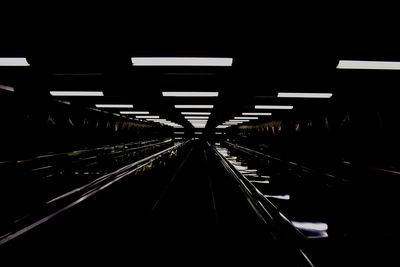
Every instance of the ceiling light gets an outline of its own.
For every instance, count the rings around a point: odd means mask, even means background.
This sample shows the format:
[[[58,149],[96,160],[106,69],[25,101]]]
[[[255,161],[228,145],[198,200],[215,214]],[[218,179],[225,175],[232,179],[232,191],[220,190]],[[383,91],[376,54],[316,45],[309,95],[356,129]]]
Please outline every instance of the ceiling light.
[[[220,125],[215,128],[227,128],[230,126],[226,125]]]
[[[26,59],[27,58],[21,58],[17,57],[13,58],[0,57],[0,66],[30,66]]]
[[[210,118],[207,116],[185,116],[185,119],[194,119],[195,120],[206,119]]]
[[[234,121],[229,121],[222,123],[225,125],[235,125],[243,123],[239,121],[232,122]]]
[[[133,105],[129,104],[96,104],[96,107],[99,108],[133,108]]]
[[[201,109],[212,109],[213,107],[213,105],[175,105],[175,108],[186,108]]]
[[[14,88],[10,86],[2,85],[0,83],[0,89],[12,92],[14,92]]]
[[[174,134],[184,134],[184,132],[174,132]]]
[[[338,66],[337,64],[337,69],[362,69],[381,70],[400,70],[400,62],[377,61],[369,61],[349,60],[340,60]]]
[[[136,118],[141,119],[159,119],[159,116],[154,116],[152,115],[148,116],[144,115],[142,116],[135,116]]]
[[[50,94],[53,96],[103,96],[103,92],[99,91],[50,91]]]
[[[248,122],[251,120],[245,119],[232,119],[228,121],[232,122]]]
[[[182,112],[182,115],[211,115],[211,112]]]
[[[186,57],[132,57],[131,59],[133,66],[232,66],[233,58],[218,58]]]
[[[218,92],[162,92],[162,95],[166,97],[218,97]]]
[[[255,105],[255,109],[293,109],[293,106],[279,105]]]
[[[234,117],[234,119],[236,119],[243,120],[241,119],[247,120],[258,119],[258,117],[246,117],[241,116],[237,117]]]
[[[291,98],[331,98],[333,94],[331,93],[294,93],[280,92],[279,94],[278,92],[278,97]]]
[[[249,116],[269,116],[273,114],[271,113],[267,113],[251,112],[245,112],[243,113],[242,114],[242,115]]]
[[[120,111],[121,114],[149,114],[149,112],[147,111]]]

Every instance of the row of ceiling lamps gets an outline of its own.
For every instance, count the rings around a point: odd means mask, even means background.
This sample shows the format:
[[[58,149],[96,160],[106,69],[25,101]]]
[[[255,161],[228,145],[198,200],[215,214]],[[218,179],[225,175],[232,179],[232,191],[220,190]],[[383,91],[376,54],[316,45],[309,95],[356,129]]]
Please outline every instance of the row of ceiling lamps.
[[[249,112],[243,112],[241,117],[235,117],[233,119],[226,121],[222,124],[217,126],[217,128],[222,128],[222,129],[230,127],[234,125],[238,125],[248,121],[258,119],[257,115],[258,116],[269,116],[273,114],[271,113]],[[290,98],[331,98],[333,94],[331,93],[295,93],[283,92],[279,92],[277,97]],[[255,105],[255,109],[278,110],[289,110],[293,109],[293,105]],[[242,117],[246,115],[248,117]]]
[[[233,60],[232,58],[216,58],[194,57],[132,57],[131,59],[132,65],[137,66],[232,66]],[[337,69],[361,69],[384,70],[400,70],[400,62],[388,61],[374,61],[352,60],[340,60],[337,65]],[[0,57],[0,66],[30,66],[30,65],[25,57]]]
[[[194,128],[205,128],[207,124],[211,112],[182,112],[182,115],[188,115],[184,117],[190,122]],[[163,97],[218,97],[219,93],[217,92],[162,92]],[[175,105],[175,108],[180,109],[211,109],[215,106],[211,105]]]

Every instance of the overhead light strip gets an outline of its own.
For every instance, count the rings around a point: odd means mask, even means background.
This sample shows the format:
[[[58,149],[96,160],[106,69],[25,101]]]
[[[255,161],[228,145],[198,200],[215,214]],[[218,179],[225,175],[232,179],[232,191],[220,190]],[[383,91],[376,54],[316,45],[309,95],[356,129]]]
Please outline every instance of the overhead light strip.
[[[211,115],[211,112],[183,112],[180,114],[185,115]]]
[[[382,61],[371,61],[351,60],[340,60],[337,66],[337,69],[356,69],[377,70],[400,70],[400,62]]]
[[[259,118],[257,117],[248,117],[240,116],[238,117],[234,117],[235,120],[253,120],[254,119],[255,120]]]
[[[10,86],[2,85],[0,83],[0,89],[2,90],[11,91],[9,92],[14,92],[14,88]]]
[[[197,109],[212,109],[213,107],[213,105],[175,105],[175,108],[182,108]]]
[[[277,97],[286,98],[331,98],[333,94],[331,93],[295,93],[283,92],[279,92]]]
[[[243,112],[242,115],[247,116],[268,116],[272,115],[272,113],[268,113],[254,112]]]
[[[131,59],[133,66],[232,66],[233,58],[217,58],[195,57],[132,57]]]
[[[162,92],[162,95],[165,97],[218,97],[218,92]]]
[[[133,105],[131,104],[96,104],[96,107],[99,108],[133,108]]]
[[[53,96],[104,96],[102,91],[50,91],[50,94]]]
[[[141,119],[159,119],[159,116],[155,116],[151,115],[147,116],[148,115],[142,115],[144,116],[138,115],[140,116],[135,116],[136,118]]]
[[[27,62],[26,58],[20,57],[0,57],[0,66],[29,66],[31,65]]]
[[[255,109],[282,109],[284,110],[293,109],[293,106],[287,105],[255,105]]]
[[[121,114],[128,114],[126,115],[130,114],[132,115],[149,114],[149,112],[147,111],[120,111]]]
[[[206,119],[210,118],[207,116],[185,116],[185,119],[190,119],[195,120]]]

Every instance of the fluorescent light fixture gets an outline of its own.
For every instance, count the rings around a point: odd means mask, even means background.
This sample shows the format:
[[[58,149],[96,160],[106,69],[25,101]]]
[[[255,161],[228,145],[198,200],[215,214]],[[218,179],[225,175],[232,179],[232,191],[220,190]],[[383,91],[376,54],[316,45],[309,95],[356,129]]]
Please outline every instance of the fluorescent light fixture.
[[[290,200],[290,195],[265,195],[265,197],[278,199],[283,200]]]
[[[133,108],[133,105],[129,104],[96,104],[96,107],[99,108]]]
[[[206,119],[210,118],[207,116],[185,116],[186,119],[194,119],[195,120]]]
[[[157,122],[166,122],[170,123],[171,122],[165,119],[152,118],[148,118],[147,120]],[[136,117],[138,117],[137,115]]]
[[[272,115],[272,113],[268,113],[252,112],[245,112],[243,113],[242,114],[242,115],[249,116],[268,116]]]
[[[248,122],[251,120],[241,119],[232,119],[228,121],[232,122]]]
[[[258,119],[258,117],[246,117],[240,116],[238,117],[234,117],[235,121],[236,119],[239,120],[247,120]]]
[[[168,97],[218,97],[218,92],[162,92],[163,96]]]
[[[50,94],[53,96],[103,96],[103,92],[99,91],[50,91]]]
[[[299,229],[302,229],[312,231],[326,231],[328,230],[328,226],[326,223],[316,222],[305,222],[291,221],[294,226]]]
[[[215,132],[216,135],[222,135],[224,133],[220,132]]]
[[[183,126],[179,125],[172,125],[173,128],[185,128]]]
[[[12,58],[6,57],[0,57],[0,66],[30,66],[26,59],[27,58],[13,57]]]
[[[217,58],[195,57],[132,57],[131,59],[133,66],[232,66],[233,58]]]
[[[220,125],[215,128],[221,129],[230,127],[227,125]]]
[[[14,92],[14,88],[10,86],[2,85],[0,83],[0,89],[12,92]]]
[[[155,116],[151,115],[147,116],[148,115],[142,115],[144,116],[138,115],[140,116],[135,116],[136,118],[141,119],[159,119],[159,116]]]
[[[195,129],[196,128],[205,128],[206,125],[193,125]]]
[[[116,116],[121,116],[121,114],[115,113],[111,113]]]
[[[331,93],[293,93],[283,92],[279,92],[278,95],[278,97],[289,98],[331,98],[333,94]]]
[[[147,111],[120,111],[121,114],[131,114],[135,115],[136,113],[136,115],[143,114],[149,114],[149,112]]]
[[[337,64],[337,69],[362,69],[381,70],[400,70],[400,62],[379,61],[369,61],[349,60],[340,60],[338,66]]]
[[[293,106],[285,105],[255,105],[255,109],[286,109],[284,110],[289,109],[293,109]]]
[[[184,134],[184,132],[174,132],[174,134]]]
[[[243,122],[238,121],[232,122],[234,121],[229,121],[222,123],[225,125],[237,125],[243,123]]]
[[[194,132],[195,135],[201,135],[203,133],[201,132]]]
[[[175,105],[175,108],[186,108],[201,109],[212,109],[213,107],[213,105]]]
[[[211,112],[183,112],[180,114],[185,115],[211,115]]]

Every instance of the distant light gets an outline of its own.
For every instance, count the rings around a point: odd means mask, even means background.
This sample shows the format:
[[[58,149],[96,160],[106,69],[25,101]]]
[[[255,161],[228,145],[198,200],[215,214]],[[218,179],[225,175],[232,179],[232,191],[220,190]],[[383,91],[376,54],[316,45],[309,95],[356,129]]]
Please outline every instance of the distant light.
[[[12,92],[14,92],[14,88],[10,86],[2,85],[0,83],[0,89]]]
[[[381,70],[400,70],[400,62],[377,61],[368,61],[348,60],[340,60],[338,66],[337,64],[337,69],[362,69]]]
[[[286,109],[284,110],[289,109],[293,109],[293,106],[281,105],[255,105],[255,109]]]
[[[258,119],[258,117],[244,117],[240,116],[242,117],[234,117],[234,119],[243,119],[247,120]]]
[[[225,133],[219,132],[215,132],[216,135],[221,135]]]
[[[99,108],[133,108],[133,105],[127,104],[96,104],[96,107]]]
[[[136,118],[141,119],[159,119],[159,116],[155,116],[151,115],[147,116],[148,115],[145,115],[141,116],[135,116]]]
[[[211,115],[211,112],[183,112],[180,114],[185,115]]]
[[[173,128],[185,128],[183,126],[179,125],[172,125]]]
[[[268,116],[272,115],[272,113],[268,113],[252,112],[245,112],[243,113],[242,114],[242,115],[249,116]]]
[[[194,132],[195,135],[201,135],[203,133],[201,132]]]
[[[278,97],[289,98],[331,98],[333,94],[331,93],[293,93],[283,92],[279,92],[278,95]]]
[[[134,114],[132,115],[137,114],[135,115],[144,114],[149,114],[149,112],[147,111],[120,111],[121,114]]]
[[[26,59],[27,58],[21,58],[17,57],[13,58],[0,57],[0,66],[30,66]]]
[[[221,129],[222,128],[227,128],[230,126],[226,125],[220,125],[215,128],[217,128]]]
[[[146,120],[157,122],[169,122],[169,121],[165,119],[153,118],[149,118]],[[138,117],[137,115],[136,118]],[[157,117],[159,116],[154,116]],[[150,115],[149,117],[151,117]]]
[[[283,200],[290,200],[290,195],[265,195],[266,197],[278,199]]]
[[[237,125],[243,123],[243,122],[238,121],[232,122],[234,121],[229,121],[222,123],[225,125]]]
[[[326,231],[328,230],[328,226],[326,223],[322,223],[318,222],[317,223],[307,222],[303,222],[291,221],[294,226],[299,229],[302,229],[312,231]]]
[[[111,113],[116,116],[122,116],[120,114],[116,113]]]
[[[184,132],[174,132],[174,134],[184,134]]]
[[[175,108],[186,108],[201,109],[212,109],[213,107],[213,105],[175,105]]]
[[[50,91],[50,94],[53,96],[103,96],[103,92],[99,91]]]
[[[232,119],[228,121],[232,122],[248,122],[251,120],[245,119]]]
[[[232,66],[233,58],[217,58],[195,57],[132,57],[131,59],[133,66]]]
[[[206,119],[210,118],[207,116],[185,116],[186,119],[194,119],[195,120]]]
[[[166,97],[218,97],[218,92],[162,92],[163,96]]]

